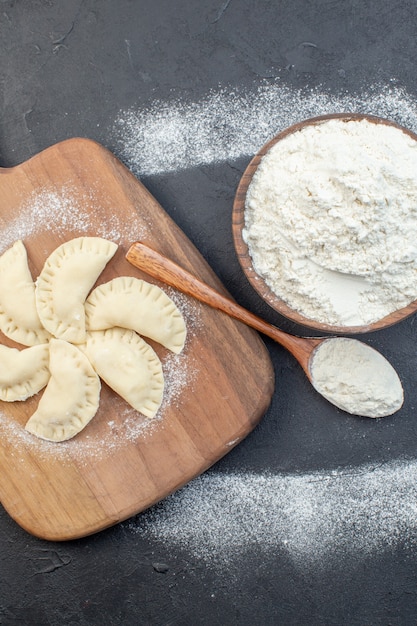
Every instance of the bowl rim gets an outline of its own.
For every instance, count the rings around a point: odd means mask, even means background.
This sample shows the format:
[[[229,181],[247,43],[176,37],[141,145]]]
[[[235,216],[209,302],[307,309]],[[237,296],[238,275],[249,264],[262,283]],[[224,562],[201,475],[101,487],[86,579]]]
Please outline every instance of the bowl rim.
[[[395,324],[416,312],[417,308],[417,299],[376,321],[365,325],[348,326],[336,325],[320,322],[306,316],[292,308],[283,300],[272,291],[263,278],[254,269],[248,247],[243,238],[243,231],[245,224],[245,207],[247,191],[254,175],[263,157],[273,146],[286,137],[299,131],[308,126],[317,125],[331,120],[354,121],[366,120],[372,123],[391,126],[400,130],[410,136],[413,140],[417,141],[417,134],[394,121],[374,115],[368,114],[344,112],[338,112],[312,117],[288,126],[266,142],[251,159],[242,175],[235,193],[232,211],[232,233],[235,250],[240,265],[248,281],[255,290],[270,307],[291,321],[310,329],[322,332],[337,334],[354,334],[365,333],[386,328]]]

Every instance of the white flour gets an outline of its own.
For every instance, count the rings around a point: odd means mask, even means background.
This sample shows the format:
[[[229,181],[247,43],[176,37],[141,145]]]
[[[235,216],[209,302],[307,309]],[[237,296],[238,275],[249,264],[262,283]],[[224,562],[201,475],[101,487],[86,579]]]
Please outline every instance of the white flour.
[[[397,373],[383,356],[374,349],[359,341],[346,338],[331,338],[321,344],[314,351],[311,361],[312,383],[316,390],[331,402],[343,410],[352,414],[375,418],[390,415],[401,408],[404,397],[402,386]]]
[[[357,565],[374,554],[399,547],[413,554],[417,545],[417,465],[415,461],[397,461],[388,464],[295,474],[280,474],[244,472],[221,473],[213,472],[201,476],[154,508],[122,525],[129,531],[150,537],[162,543],[169,552],[173,545],[216,568],[225,568],[229,575],[235,561],[239,569],[246,556],[254,548],[261,559],[284,554],[303,572],[311,570],[318,572],[332,565],[343,568],[347,560]]]
[[[325,323],[348,326],[369,324],[408,304],[417,297],[417,142],[395,127],[357,120],[353,121],[330,120],[290,134],[273,146],[263,158],[249,187],[246,200],[244,238],[248,245],[255,269],[274,292],[293,308],[310,319]]]
[[[113,130],[122,157],[132,170],[140,177],[178,171],[203,165],[227,162],[232,165],[233,160],[250,157],[258,151],[265,142],[293,123],[318,115],[344,111],[372,114],[394,120],[411,130],[417,131],[417,103],[414,96],[395,84],[376,84],[357,94],[345,93],[328,93],[317,88],[309,89],[294,89],[278,82],[255,84],[244,89],[223,87],[211,91],[196,102],[174,98],[168,102],[157,100],[151,103],[147,108],[122,110],[115,121]]]

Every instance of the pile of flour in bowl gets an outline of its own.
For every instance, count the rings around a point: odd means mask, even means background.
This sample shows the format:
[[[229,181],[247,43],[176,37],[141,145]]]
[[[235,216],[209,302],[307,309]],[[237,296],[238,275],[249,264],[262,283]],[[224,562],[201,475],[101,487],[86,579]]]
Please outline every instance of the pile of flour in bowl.
[[[292,308],[311,320],[338,326],[357,326],[368,325],[405,306],[417,298],[417,141],[395,126],[358,118],[349,120],[331,119],[308,125],[277,142],[262,159],[251,182],[246,196],[244,237],[256,272],[263,278],[273,292]]]

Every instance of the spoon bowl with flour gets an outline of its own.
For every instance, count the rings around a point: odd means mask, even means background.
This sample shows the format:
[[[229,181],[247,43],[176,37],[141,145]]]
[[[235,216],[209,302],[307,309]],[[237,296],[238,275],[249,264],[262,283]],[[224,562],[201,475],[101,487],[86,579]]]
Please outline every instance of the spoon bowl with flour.
[[[253,328],[271,338],[289,351],[300,364],[316,391],[337,407],[351,414],[374,418],[388,416],[399,410],[403,403],[404,395],[400,379],[392,366],[378,351],[355,339],[338,337],[320,338],[307,338],[294,336],[284,332],[243,308],[232,300],[222,295],[163,255],[142,243],[136,242],[130,248],[126,256],[130,263],[157,279],[221,311]]]
[[[239,261],[249,282],[270,306],[286,317],[304,326],[333,334],[352,334],[372,331],[390,326],[417,311],[417,138],[415,134],[393,122],[374,116],[342,113],[312,118],[289,127],[268,142],[253,158],[244,172],[236,193],[233,209],[233,238]]]

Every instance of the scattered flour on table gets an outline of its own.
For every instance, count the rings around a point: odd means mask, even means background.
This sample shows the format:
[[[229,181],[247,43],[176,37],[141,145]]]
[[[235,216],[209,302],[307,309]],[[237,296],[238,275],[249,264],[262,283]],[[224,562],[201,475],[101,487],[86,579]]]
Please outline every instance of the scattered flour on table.
[[[279,83],[269,84],[255,84],[252,89],[241,90],[225,87],[210,92],[198,102],[190,102],[180,98],[167,102],[157,100],[145,108],[122,110],[115,121],[113,131],[120,155],[137,176],[153,175],[252,156],[270,139],[283,129],[307,118],[330,113],[353,112],[378,115],[395,121],[417,133],[417,104],[415,98],[404,89],[393,84],[374,84],[359,94],[337,93],[327,93],[318,88],[299,90]]]
[[[353,559],[359,561],[381,551],[393,550],[399,546],[414,550],[417,546],[417,463],[413,461],[398,462],[388,464],[305,474],[283,475],[244,473],[223,474],[214,472],[204,474],[154,508],[124,524],[126,530],[152,538],[168,548],[174,546],[215,568],[230,567],[234,561],[239,562],[253,549],[270,559],[284,553],[303,570],[324,568]]]

